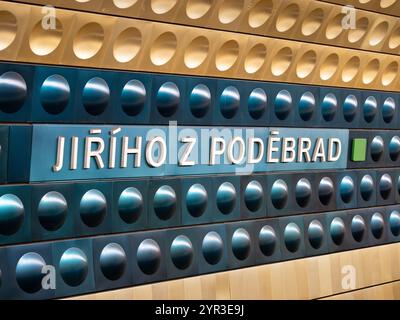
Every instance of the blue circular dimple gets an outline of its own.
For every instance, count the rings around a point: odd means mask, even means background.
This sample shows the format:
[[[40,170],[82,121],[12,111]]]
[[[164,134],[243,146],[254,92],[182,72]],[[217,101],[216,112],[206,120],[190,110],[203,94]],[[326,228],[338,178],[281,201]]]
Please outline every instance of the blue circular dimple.
[[[366,174],[366,175],[363,176],[360,183],[360,194],[364,201],[369,201],[371,198],[375,189],[374,182],[374,181],[371,175]]]
[[[265,112],[267,107],[267,95],[264,90],[260,88],[256,88],[251,92],[249,97],[248,100],[248,111],[251,117],[256,120],[261,118]]]
[[[105,246],[102,251],[100,255],[100,267],[103,274],[106,278],[112,281],[116,281],[122,277],[125,271],[127,264],[127,257],[125,252],[123,248],[119,244],[115,243],[110,243]]]
[[[204,117],[207,113],[209,110],[211,106],[211,93],[209,89],[206,85],[202,84],[197,84],[192,90],[190,94],[189,101],[190,108],[191,112],[195,117],[200,118]]]
[[[353,180],[350,176],[346,176],[344,177],[343,177],[340,183],[340,195],[343,202],[348,203],[352,200],[354,191],[354,184]]]
[[[45,79],[40,89],[40,98],[41,104],[45,111],[53,115],[56,115],[62,113],[68,105],[70,97],[70,87],[68,82],[65,78],[60,75],[52,75]]]
[[[46,263],[42,256],[34,252],[30,252],[23,255],[19,260],[16,266],[15,276],[18,284],[21,289],[26,292],[32,294],[42,289],[42,281],[45,274],[42,273],[43,268],[46,266]]]
[[[301,243],[301,231],[297,224],[292,222],[285,227],[284,234],[284,239],[286,248],[291,252],[294,253],[298,250]]]
[[[376,115],[378,107],[377,101],[375,97],[371,96],[365,100],[363,108],[364,118],[366,122],[371,123],[374,119]]]
[[[363,240],[366,228],[366,225],[364,220],[361,215],[357,215],[352,218],[351,226],[351,230],[353,238],[358,242],[360,242]]]
[[[400,194],[400,175],[397,180],[397,192],[399,196]]]
[[[271,201],[275,208],[280,209],[284,208],[286,206],[288,198],[288,189],[287,185],[284,180],[279,179],[273,183],[271,190]]]
[[[277,241],[277,237],[275,232],[273,228],[270,226],[266,225],[260,230],[259,237],[259,246],[262,253],[266,256],[270,256],[274,253],[276,246]]]
[[[170,249],[171,260],[178,269],[183,270],[189,268],[193,261],[194,253],[193,246],[189,238],[183,235],[180,235],[175,238],[172,243]]]
[[[227,182],[221,184],[217,191],[216,199],[217,203],[217,206],[220,212],[224,214],[230,214],[234,208],[236,203],[236,199],[237,197],[235,188],[231,183]]]
[[[399,157],[400,153],[400,138],[397,136],[393,136],[389,143],[389,154],[392,161],[397,161]]]
[[[125,223],[131,224],[137,221],[142,213],[144,208],[144,202],[143,197],[139,190],[133,187],[128,187],[121,193],[118,202],[118,211],[121,218]]]
[[[41,199],[39,203],[37,212],[39,221],[43,228],[49,231],[55,231],[59,229],[64,223],[66,219],[68,211],[68,207],[67,202],[63,195],[58,192],[52,191],[45,194]]]
[[[337,245],[341,245],[344,239],[345,234],[346,230],[345,225],[342,219],[338,217],[335,217],[332,221],[330,225],[330,234],[333,242]]]
[[[215,265],[220,262],[221,259],[223,255],[224,248],[224,244],[222,239],[218,233],[213,231],[212,231],[208,233],[207,233],[202,242],[202,251],[204,259],[211,265]]]
[[[388,199],[391,193],[393,188],[393,184],[391,176],[388,174],[383,174],[380,179],[379,184],[379,190],[380,194],[383,199]]]
[[[107,107],[109,103],[110,97],[110,91],[109,87],[107,83],[103,78],[96,77],[89,80],[85,85],[83,91],[82,98],[82,102],[86,110],[90,115],[95,116],[99,115],[104,112]]]
[[[330,202],[332,198],[334,191],[334,185],[332,180],[328,177],[323,177],[320,181],[318,189],[318,194],[320,202],[324,205],[328,205]]]
[[[322,115],[325,121],[331,121],[335,118],[337,111],[338,107],[338,103],[337,99],[335,95],[331,93],[328,93],[324,98],[322,102],[321,109]]]
[[[136,116],[141,113],[144,108],[146,100],[147,92],[146,94],[146,89],[142,82],[138,80],[129,80],[125,85],[122,90],[121,95],[121,105],[123,110],[127,115],[132,116]]]
[[[370,146],[370,151],[371,157],[373,160],[374,161],[379,161],[381,158],[384,151],[384,141],[382,137],[378,136],[377,136],[373,138],[373,139]]]
[[[264,193],[262,186],[259,182],[254,180],[254,181],[249,182],[245,189],[244,194],[244,198],[246,206],[250,211],[255,212],[260,209],[263,199],[263,191]]]
[[[390,123],[393,119],[395,115],[396,109],[396,103],[394,99],[390,97],[384,101],[382,108],[382,116],[383,120],[387,123]]]
[[[156,105],[159,112],[162,116],[166,117],[170,117],[174,115],[179,108],[180,100],[180,93],[179,89],[175,83],[171,82],[167,82],[162,84],[158,90],[156,97]]]
[[[324,230],[322,225],[318,220],[315,220],[311,221],[308,227],[307,234],[308,232],[308,239],[311,245],[314,249],[318,249],[322,246],[324,237]]]
[[[237,88],[233,86],[228,86],[230,87],[225,88],[222,93],[220,99],[220,110],[222,115],[227,119],[232,119],[237,113],[239,109],[240,105],[240,94]]]
[[[291,93],[286,90],[281,90],[277,95],[275,99],[275,114],[278,119],[283,120],[287,118],[290,113],[292,109],[293,103]]]
[[[382,236],[384,232],[385,227],[383,215],[377,212],[372,215],[370,222],[371,231],[373,235],[376,239],[380,239]]]
[[[357,113],[358,106],[358,102],[357,98],[353,95],[348,95],[350,96],[347,96],[343,104],[343,113],[344,117],[347,122],[351,122],[354,120]]]
[[[9,236],[15,234],[21,227],[23,223],[25,212],[24,206],[20,199],[16,195],[10,194],[5,194],[0,197],[0,234],[5,236]]]
[[[157,272],[160,266],[161,262],[161,250],[157,242],[152,239],[144,239],[140,244],[137,250],[137,263],[142,272],[148,275],[153,274]]]
[[[5,113],[14,113],[20,110],[25,103],[28,92],[26,83],[24,79],[21,75],[17,73],[12,71],[4,72],[0,77],[0,110]]]
[[[296,201],[299,206],[301,207],[305,207],[309,204],[312,194],[312,189],[311,184],[308,179],[302,178],[297,182],[295,190]]]
[[[312,117],[313,116],[316,105],[316,101],[314,95],[310,92],[305,92],[301,97],[298,106],[299,114],[303,121],[309,121]]]
[[[186,196],[186,206],[190,214],[194,217],[200,217],[205,211],[207,207],[208,199],[208,195],[206,190],[202,185],[197,183],[197,184],[192,185],[189,189]]]
[[[66,250],[61,257],[59,264],[59,271],[64,282],[68,285],[72,287],[76,287],[83,283],[87,276],[89,268],[89,264],[88,259],[85,253],[81,249],[73,247]]]
[[[397,211],[395,210],[391,212],[389,219],[389,223],[391,231],[392,234],[397,237],[398,236],[400,235],[400,213]]]
[[[96,227],[102,223],[107,213],[107,203],[106,199],[103,194],[103,193],[96,189],[91,189],[85,193],[81,199],[80,204],[80,213],[81,219],[84,223],[86,225],[93,228]]]
[[[249,233],[243,228],[239,228],[233,233],[232,238],[232,251],[235,256],[238,260],[243,260],[247,259],[250,254],[251,246],[251,239]]]
[[[166,221],[170,219],[174,214],[176,210],[177,204],[177,199],[176,194],[173,188],[169,186],[165,185],[159,188],[156,192],[153,199],[154,211],[159,219]]]

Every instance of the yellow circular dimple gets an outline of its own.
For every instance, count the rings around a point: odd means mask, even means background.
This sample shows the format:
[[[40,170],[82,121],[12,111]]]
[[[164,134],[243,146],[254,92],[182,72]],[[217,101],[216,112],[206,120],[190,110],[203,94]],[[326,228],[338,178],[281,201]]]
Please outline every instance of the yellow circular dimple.
[[[121,63],[126,63],[134,59],[140,50],[141,49],[142,39],[141,32],[137,28],[131,27],[121,32],[117,37],[114,43],[113,50],[114,59]]]
[[[390,49],[394,50],[399,48],[400,46],[400,27],[394,31],[392,32],[390,37],[389,40],[388,45]]]
[[[348,36],[348,41],[351,43],[355,43],[361,40],[365,35],[368,29],[369,23],[369,22],[368,18],[364,17],[359,19],[356,22],[356,28],[354,29],[349,29]]]
[[[189,18],[194,20],[199,19],[205,16],[209,11],[213,3],[213,0],[188,0],[187,4],[186,5],[186,14]]]
[[[184,56],[184,62],[187,68],[193,69],[197,68],[204,63],[204,62],[207,58],[209,53],[209,42],[207,38],[203,36],[200,36],[192,40],[188,47],[186,48]]]
[[[347,83],[353,80],[357,75],[359,71],[360,63],[360,59],[356,56],[354,56],[347,61],[343,68],[342,73],[342,81]]]
[[[73,49],[74,53],[79,59],[86,60],[91,58],[95,56],[99,52],[103,45],[104,37],[104,31],[101,25],[97,23],[92,22],[83,26],[78,32],[74,39],[73,44]]]
[[[63,34],[63,27],[60,21],[57,18],[55,21],[55,28],[52,26],[43,25],[42,19],[36,23],[30,34],[29,41],[30,48],[34,54],[40,56],[44,56],[49,54],[53,52],[58,47],[61,42]]]
[[[293,53],[290,47],[285,47],[281,49],[277,52],[277,53],[272,60],[271,67],[271,71],[274,76],[281,76],[285,73],[286,73],[292,63]]]
[[[0,11],[0,51],[1,51],[7,48],[12,44],[15,39],[17,32],[18,26],[16,17],[10,12],[8,11]]]
[[[369,39],[368,39],[370,46],[376,46],[382,42],[385,38],[386,37],[389,26],[389,25],[386,21],[382,21],[384,22],[379,23],[373,30],[369,36]]]
[[[373,82],[376,78],[379,72],[380,64],[379,60],[377,59],[372,59],[363,70],[362,77],[362,82],[365,84],[369,84]]]
[[[399,67],[398,63],[394,61],[395,62],[391,62],[385,69],[382,74],[381,82],[384,87],[391,85],[394,81],[399,71]]]
[[[114,5],[118,8],[121,9],[126,9],[131,7],[136,4],[138,0],[113,0]]]
[[[296,71],[297,77],[303,79],[309,76],[313,71],[315,69],[317,57],[316,52],[312,50],[309,50],[302,56],[298,62],[296,67]]]
[[[219,21],[223,24],[228,24],[233,22],[239,17],[243,10],[244,0],[224,0],[222,4],[219,9],[218,15]]]
[[[285,32],[291,29],[295,24],[298,19],[300,11],[300,7],[296,4],[293,3],[288,6],[284,9],[282,10],[276,22],[276,29],[280,32]]]
[[[258,28],[265,24],[271,16],[273,8],[273,1],[271,0],[260,0],[253,6],[249,12],[248,21],[249,26],[253,28]]]
[[[304,19],[301,30],[304,36],[309,36],[316,33],[322,25],[324,17],[324,11],[320,8],[318,8],[309,13],[309,15]]]
[[[393,5],[398,1],[396,0],[381,0],[380,3],[380,7],[384,9],[391,7]]]
[[[163,14],[167,13],[172,10],[175,6],[177,4],[178,0],[151,0],[151,8],[154,13],[159,14]]]
[[[216,67],[219,71],[226,71],[230,69],[231,69],[238,59],[239,53],[239,44],[234,40],[229,40],[222,45],[218,51],[216,55],[216,61],[215,59]]]
[[[328,56],[321,65],[320,70],[320,79],[324,81],[326,81],[332,78],[337,71],[338,69],[339,61],[339,57],[337,54],[333,53]]]
[[[343,19],[346,16],[343,14],[339,14],[329,21],[325,32],[325,35],[328,40],[332,40],[335,39],[340,36],[340,35],[343,31],[342,23]]]
[[[165,32],[158,37],[154,42],[151,49],[150,56],[152,63],[157,66],[161,66],[166,64],[172,59],[176,52],[177,44],[177,39],[175,35],[171,32]]]
[[[250,74],[253,74],[257,72],[261,69],[264,64],[266,60],[267,50],[266,46],[263,44],[256,44],[256,45],[252,47],[246,56],[244,67],[245,71]]]

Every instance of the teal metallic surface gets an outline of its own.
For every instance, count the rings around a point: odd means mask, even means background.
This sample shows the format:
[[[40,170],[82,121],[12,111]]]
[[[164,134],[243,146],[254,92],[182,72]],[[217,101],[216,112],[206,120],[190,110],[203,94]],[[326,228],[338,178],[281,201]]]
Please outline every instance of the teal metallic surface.
[[[199,217],[203,214],[206,209],[208,200],[208,195],[206,189],[200,184],[196,183],[191,186],[188,191],[186,195],[186,206],[189,213],[194,217]]]
[[[172,261],[177,268],[183,270],[189,268],[193,260],[194,253],[194,249],[192,243],[188,237],[181,235],[175,238],[172,243],[170,249],[170,253]]]
[[[346,227],[343,220],[339,217],[337,217],[333,219],[330,225],[330,235],[333,241],[336,245],[341,245],[343,241],[345,235],[346,229]]]
[[[107,213],[106,202],[107,201],[103,194],[99,190],[93,189],[86,192],[83,196],[80,202],[80,215],[83,222],[89,227],[95,227],[101,224],[105,217]]]
[[[46,264],[43,258],[38,254],[34,252],[30,252],[23,255],[19,260],[16,266],[16,280],[20,288],[26,292],[32,294],[37,292],[42,289],[42,280],[44,276],[42,271]]]
[[[142,195],[139,190],[133,187],[129,187],[124,190],[119,197],[118,202],[118,212],[122,220],[127,223],[131,224],[137,221],[143,212],[144,208],[144,200]]]
[[[16,233],[20,228],[23,222],[24,218],[24,212],[25,214],[24,206],[20,199],[16,195],[10,194],[5,194],[0,197],[0,234],[2,235],[9,236]]]
[[[99,260],[101,270],[105,277],[110,280],[114,281],[119,279],[124,274],[127,264],[127,257],[125,252],[123,248],[119,244],[115,243],[110,243],[105,246],[101,252]]]
[[[43,83],[40,90],[40,96],[41,104],[45,111],[52,115],[56,115],[62,113],[67,106],[71,97],[70,87],[66,79],[60,75],[52,75],[47,78]]]
[[[202,242],[202,253],[205,259],[209,264],[214,265],[218,263],[221,259],[223,254],[224,246],[222,239],[218,233],[213,231],[207,233]]]
[[[37,211],[38,216],[40,223],[42,227],[49,231],[54,231],[59,229],[64,223],[66,219],[68,212],[68,205],[66,200],[62,194],[54,191],[50,191],[42,197],[39,203]]]
[[[76,287],[80,285],[86,278],[88,273],[88,260],[86,255],[81,249],[74,247],[68,249],[63,253],[59,262],[59,270],[62,278],[64,282],[68,285],[72,287]]]
[[[156,272],[160,266],[161,260],[161,251],[159,246],[157,242],[151,239],[144,239],[140,244],[137,250],[136,256],[138,265],[142,272],[148,275],[150,275]]]

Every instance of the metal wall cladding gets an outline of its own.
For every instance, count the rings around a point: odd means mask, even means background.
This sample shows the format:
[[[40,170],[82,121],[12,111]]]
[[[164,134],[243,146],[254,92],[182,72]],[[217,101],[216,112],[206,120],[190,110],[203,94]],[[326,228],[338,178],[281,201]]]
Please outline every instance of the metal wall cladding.
[[[232,31],[243,32],[256,35],[269,36],[332,45],[332,40],[345,47],[398,54],[399,46],[391,34],[395,34],[400,23],[394,18],[400,7],[396,1],[369,1],[365,2],[336,0],[329,3],[307,0],[272,1],[274,0],[253,2],[249,0],[242,0],[230,3],[222,0],[198,2],[187,0],[180,1],[170,0],[163,2],[141,0],[128,2],[124,1],[99,1],[95,3],[83,2],[57,1],[29,0],[32,4],[54,5],[58,7],[93,12],[158,21]],[[352,5],[362,10],[357,10],[357,20],[363,27],[356,33],[342,27],[340,23],[343,16],[342,5]],[[140,45],[140,33],[131,31],[138,39],[129,41],[135,53],[127,54],[121,49],[116,53],[122,62],[134,55]],[[247,67],[251,72],[257,67],[255,62]],[[117,39],[124,39],[128,36],[123,33]],[[39,50],[35,42],[31,50]],[[57,32],[62,33],[62,27]],[[195,42],[192,46],[197,47]],[[14,2],[23,2],[18,0]]]
[[[385,92],[366,90],[345,89],[306,85],[219,79],[207,77],[165,75],[156,73],[125,72],[104,70],[60,67],[26,64],[9,64],[1,63],[0,68],[0,122],[66,123],[153,124],[167,124],[171,121],[176,121],[181,125],[226,125],[228,120],[230,126],[271,126],[381,129],[397,129],[400,121],[398,109],[400,104],[400,95],[395,92]]]
[[[33,299],[56,298],[167,280],[282,261],[302,258],[394,242],[400,237],[400,215],[398,205],[360,209],[261,219],[175,228],[141,232],[134,232],[117,235],[105,235],[80,239],[70,239],[32,244],[0,247],[0,273],[1,277],[0,296],[9,299]],[[54,289],[42,287],[43,283],[51,285],[51,280],[47,277],[52,267],[56,268]]]
[[[344,1],[286,0],[248,0],[226,1],[159,0],[19,1],[0,1],[0,133],[0,299],[52,299],[236,269],[392,243],[400,240],[400,58],[400,22],[395,17],[400,8],[398,1],[349,1],[357,8],[356,29],[342,26]],[[149,127],[166,134],[169,128],[189,128],[198,134],[203,128],[252,130],[256,137],[273,136],[286,137],[338,138],[345,146],[339,160],[304,164],[303,159],[278,164],[264,160],[250,172],[240,172],[221,163],[213,167],[202,164],[195,168],[170,163],[152,171],[147,163],[135,171],[120,172],[116,165],[108,167],[98,175],[90,169],[70,171],[66,162],[60,175],[47,175],[53,163],[49,145],[60,135],[71,132],[82,142],[91,128],[99,128],[103,142],[121,128],[131,135],[146,133]],[[57,4],[54,28],[43,28],[42,4]],[[71,142],[66,140],[66,153],[73,152]],[[111,146],[103,155],[112,158]]]
[[[60,9],[56,9],[57,21],[52,31],[41,28],[42,10],[40,6],[5,2],[0,4],[1,9],[6,12],[1,16],[6,25],[12,25],[7,31],[0,52],[0,59],[7,61],[12,61],[83,67],[109,68],[113,69],[236,78],[241,79],[302,83],[387,91],[395,91],[399,90],[398,73],[400,58],[394,53],[398,53],[398,42],[396,36],[392,37],[389,31],[396,35],[398,22],[388,22],[389,17],[378,18],[372,13],[362,12],[358,22],[362,25],[361,30],[344,30],[340,23],[342,15],[340,6],[334,6],[338,14],[323,20],[326,24],[325,32],[314,32],[325,45],[310,43],[308,37],[305,42],[283,39],[279,39],[283,33],[293,34],[292,27],[300,27],[301,18],[306,16],[304,4],[286,2],[286,6],[281,7],[284,13],[274,16],[274,30],[269,37],[244,33],[239,33],[240,29],[236,28],[231,31],[221,31],[204,28],[204,23],[197,27],[156,22]],[[210,11],[219,18],[242,9],[225,7],[220,0],[222,13]],[[303,31],[297,33],[296,39],[303,39]],[[352,48],[380,51],[386,53],[370,52]],[[229,24],[225,19],[216,26]],[[242,25],[240,21],[235,19],[234,25],[238,26]],[[377,25],[369,27],[370,21],[376,21]],[[315,10],[311,10],[310,15],[314,19]],[[86,45],[88,38],[92,43],[91,47]],[[249,0],[247,4],[248,8],[253,7]],[[312,7],[321,3],[313,1]],[[334,47],[332,41],[341,45]],[[168,22],[173,21],[168,14]],[[317,18],[324,9],[316,14]],[[263,12],[263,8],[254,10]],[[305,29],[311,28],[306,24]]]
[[[117,180],[61,182],[33,184],[6,185],[0,186],[0,241],[3,245],[61,239],[66,238],[170,228],[213,223],[221,223],[297,215],[331,211],[393,205],[400,203],[398,183],[400,176],[400,170],[392,168],[382,169],[345,170],[338,173],[321,171],[294,174],[287,172],[279,174],[259,174],[238,176],[222,175],[204,177],[200,176],[155,179],[151,178]]]

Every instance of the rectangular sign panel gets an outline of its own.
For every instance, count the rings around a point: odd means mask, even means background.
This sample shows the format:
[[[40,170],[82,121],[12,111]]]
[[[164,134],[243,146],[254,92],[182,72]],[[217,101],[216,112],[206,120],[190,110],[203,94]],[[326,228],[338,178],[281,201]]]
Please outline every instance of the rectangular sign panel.
[[[164,176],[233,173],[238,174],[248,174],[257,172],[344,169],[347,164],[349,130],[280,128],[188,127],[167,126],[163,127],[149,126],[120,126],[48,125],[33,125],[29,181],[42,181],[88,179],[127,178],[150,176]]]

